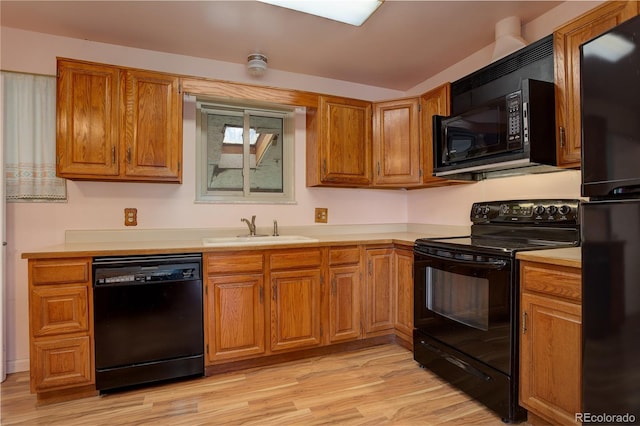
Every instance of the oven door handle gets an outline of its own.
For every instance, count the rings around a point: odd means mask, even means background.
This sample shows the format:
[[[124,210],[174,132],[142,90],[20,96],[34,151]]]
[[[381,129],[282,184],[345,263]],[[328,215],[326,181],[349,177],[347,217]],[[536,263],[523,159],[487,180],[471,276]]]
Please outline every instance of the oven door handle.
[[[461,264],[468,266],[472,266],[477,268],[494,269],[499,269],[504,268],[508,264],[506,260],[484,261],[479,261],[458,259],[450,257],[436,255],[431,253],[426,253],[416,249],[416,253],[420,255],[425,256],[444,261]]]

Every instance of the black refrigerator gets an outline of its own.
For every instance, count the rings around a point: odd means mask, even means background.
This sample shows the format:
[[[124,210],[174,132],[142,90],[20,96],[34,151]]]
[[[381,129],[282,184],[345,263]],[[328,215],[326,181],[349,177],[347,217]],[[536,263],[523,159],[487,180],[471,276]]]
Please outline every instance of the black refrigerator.
[[[580,49],[581,70],[582,152],[582,196],[589,199],[582,204],[581,226],[582,270],[583,371],[582,375],[583,421],[610,424],[640,424],[640,17],[636,17],[583,44]]]

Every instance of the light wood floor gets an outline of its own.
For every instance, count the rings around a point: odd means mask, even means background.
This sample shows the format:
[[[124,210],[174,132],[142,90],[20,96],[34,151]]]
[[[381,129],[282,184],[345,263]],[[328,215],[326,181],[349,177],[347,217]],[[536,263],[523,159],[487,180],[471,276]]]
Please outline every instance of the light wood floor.
[[[189,425],[320,425],[327,424],[350,425],[503,425],[500,419],[481,405],[414,363],[411,352],[393,343],[366,349],[323,356],[266,367],[219,375],[44,406],[36,406],[36,397],[29,393],[28,373],[11,374],[1,386],[1,425]]]

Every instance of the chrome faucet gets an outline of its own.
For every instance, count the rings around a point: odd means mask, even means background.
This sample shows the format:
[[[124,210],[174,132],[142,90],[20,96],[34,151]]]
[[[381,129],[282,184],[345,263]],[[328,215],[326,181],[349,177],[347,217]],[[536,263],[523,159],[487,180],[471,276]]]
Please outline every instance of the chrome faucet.
[[[256,230],[255,219],[256,217],[257,216],[253,215],[250,222],[248,219],[244,218],[241,219],[241,222],[245,222],[247,225],[249,229],[249,235],[251,236],[255,236],[256,234]]]
[[[274,220],[273,223],[273,236],[279,236],[278,229],[278,225],[277,220]]]

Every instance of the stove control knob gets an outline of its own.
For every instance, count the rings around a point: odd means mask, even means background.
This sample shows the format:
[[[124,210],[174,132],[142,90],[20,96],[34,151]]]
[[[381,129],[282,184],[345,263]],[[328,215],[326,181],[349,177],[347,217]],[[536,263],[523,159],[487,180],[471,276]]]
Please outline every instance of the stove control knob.
[[[559,209],[559,213],[562,215],[566,215],[570,213],[571,211],[571,207],[567,205],[562,205]]]
[[[545,210],[545,208],[541,205],[536,205],[533,211],[536,216],[539,216],[543,214]]]
[[[548,210],[549,215],[554,215],[558,212],[558,208],[554,205],[550,205],[552,206],[549,206],[547,210]]]
[[[475,205],[473,209],[473,213],[477,215],[481,215],[482,213],[482,207],[479,205]]]
[[[490,207],[488,206],[484,206],[482,209],[482,214],[486,215],[489,214],[490,210]]]
[[[509,206],[506,204],[502,204],[500,207],[500,213],[504,215],[507,215],[509,212]]]

